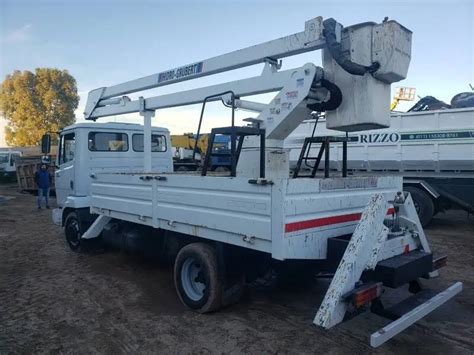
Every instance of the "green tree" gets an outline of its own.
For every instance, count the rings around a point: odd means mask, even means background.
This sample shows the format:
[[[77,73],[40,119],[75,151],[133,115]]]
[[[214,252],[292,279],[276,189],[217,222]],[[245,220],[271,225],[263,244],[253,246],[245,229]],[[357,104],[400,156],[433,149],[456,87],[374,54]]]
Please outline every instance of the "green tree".
[[[65,70],[46,68],[37,68],[34,73],[27,71],[16,71],[12,74],[7,76],[0,87],[0,110],[7,122],[5,133],[6,143],[10,146],[26,146],[38,144],[43,134],[47,132],[55,132],[64,127],[75,122],[74,110],[78,107],[79,98],[75,79]]]

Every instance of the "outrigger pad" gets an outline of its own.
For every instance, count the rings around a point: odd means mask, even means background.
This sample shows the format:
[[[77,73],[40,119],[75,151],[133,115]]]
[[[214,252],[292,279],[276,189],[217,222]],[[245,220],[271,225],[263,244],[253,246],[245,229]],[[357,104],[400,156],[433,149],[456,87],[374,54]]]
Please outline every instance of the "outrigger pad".
[[[419,250],[415,250],[406,254],[399,255],[379,262],[376,267],[374,273],[374,279],[383,282],[384,286],[395,288],[399,287],[411,281],[428,274],[433,268],[433,254]]]

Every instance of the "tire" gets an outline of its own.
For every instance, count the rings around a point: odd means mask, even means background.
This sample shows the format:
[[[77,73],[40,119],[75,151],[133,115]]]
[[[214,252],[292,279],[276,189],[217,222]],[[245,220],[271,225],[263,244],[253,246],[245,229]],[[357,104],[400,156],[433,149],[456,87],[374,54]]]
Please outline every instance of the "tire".
[[[64,225],[65,238],[68,245],[71,250],[77,253],[83,253],[95,251],[99,251],[102,247],[102,241],[100,237],[89,240],[84,240],[79,237],[82,236],[89,226],[89,224],[82,223],[76,211],[70,211],[66,217]]]
[[[206,313],[214,311],[222,307],[222,294],[223,286],[219,275],[216,249],[211,246],[203,243],[193,243],[187,245],[180,250],[176,258],[174,268],[174,279],[177,292],[181,302],[190,308],[200,313]]]
[[[67,243],[71,250],[75,252],[79,252],[83,251],[84,244],[80,237],[84,232],[81,226],[77,213],[74,211],[69,212],[65,220],[64,227],[65,238]]]
[[[181,167],[178,167],[176,171],[179,172],[185,172],[189,171],[188,167],[184,166],[179,166]]]
[[[412,197],[416,210],[422,226],[425,227],[430,223],[434,215],[435,209],[433,201],[427,193],[420,189],[412,186],[409,186],[404,188],[405,191],[410,193]]]

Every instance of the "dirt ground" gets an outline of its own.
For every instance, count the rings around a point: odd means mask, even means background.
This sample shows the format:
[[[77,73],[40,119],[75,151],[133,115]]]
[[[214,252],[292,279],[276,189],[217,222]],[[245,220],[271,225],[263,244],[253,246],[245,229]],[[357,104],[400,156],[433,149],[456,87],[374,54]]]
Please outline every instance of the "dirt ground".
[[[171,268],[147,263],[119,252],[109,252],[93,255],[82,255],[71,252],[65,244],[61,228],[53,225],[49,210],[36,210],[33,196],[18,193],[13,185],[0,185],[0,353],[259,353],[353,353],[473,354],[474,347],[474,219],[468,220],[464,212],[452,212],[437,216],[426,232],[436,255],[448,254],[448,266],[442,270],[440,278],[426,282],[436,288],[446,287],[455,281],[464,281],[464,291],[454,299],[381,347],[374,350],[368,344],[368,335],[389,322],[384,319],[368,312],[328,331],[313,326],[312,321],[329,281],[318,279],[312,287],[303,289],[262,291],[250,290],[248,295],[241,303],[213,314],[201,315],[184,308],[175,294]]]

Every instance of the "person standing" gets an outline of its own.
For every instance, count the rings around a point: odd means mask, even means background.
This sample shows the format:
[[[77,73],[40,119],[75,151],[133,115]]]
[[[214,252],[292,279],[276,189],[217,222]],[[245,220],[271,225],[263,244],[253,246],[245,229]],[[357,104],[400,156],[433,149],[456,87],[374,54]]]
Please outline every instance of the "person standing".
[[[41,202],[43,197],[44,197],[47,209],[49,209],[49,200],[48,202],[51,179],[46,165],[42,163],[40,168],[35,174],[35,182],[38,188],[38,192],[37,201],[38,209],[41,209]]]

